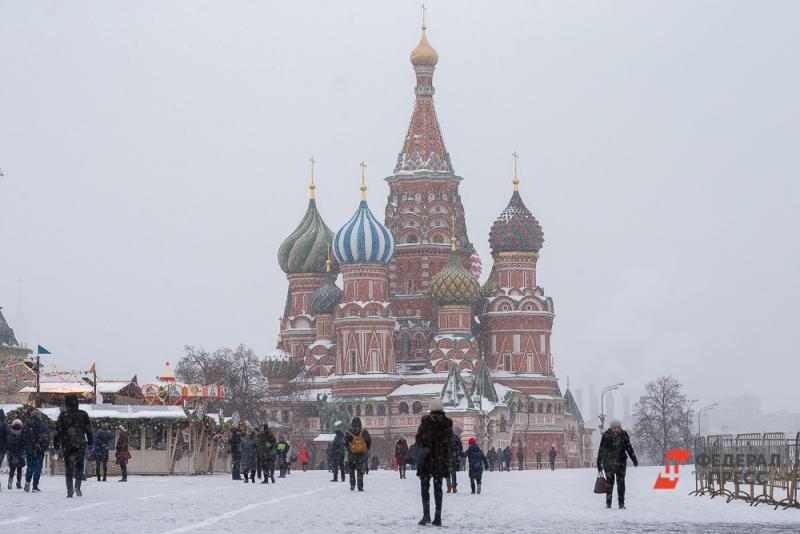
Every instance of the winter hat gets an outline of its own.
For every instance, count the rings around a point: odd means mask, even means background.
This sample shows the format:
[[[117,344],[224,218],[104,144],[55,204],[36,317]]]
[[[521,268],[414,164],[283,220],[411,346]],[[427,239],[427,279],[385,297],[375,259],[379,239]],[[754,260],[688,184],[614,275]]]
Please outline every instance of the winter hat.
[[[477,442],[476,438],[472,437],[470,438],[469,439],[469,443],[470,445],[477,444]]]
[[[20,419],[16,419],[12,422],[11,427],[14,428],[21,428],[23,425],[22,421]]]
[[[443,408],[444,409],[442,400],[440,398],[436,397],[430,403],[430,411],[432,412],[439,411],[443,411]]]
[[[610,423],[610,428],[622,428],[621,423],[618,419],[612,419]]]

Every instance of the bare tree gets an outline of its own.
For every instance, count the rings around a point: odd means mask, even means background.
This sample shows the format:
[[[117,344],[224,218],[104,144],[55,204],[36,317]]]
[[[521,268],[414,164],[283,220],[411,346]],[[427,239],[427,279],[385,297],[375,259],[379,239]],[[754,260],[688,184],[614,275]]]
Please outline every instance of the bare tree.
[[[663,376],[646,384],[645,393],[634,406],[634,420],[633,439],[637,447],[655,464],[662,465],[669,448],[688,448],[691,441],[691,415],[686,396],[682,391],[682,386],[678,380],[671,376]]]
[[[244,419],[257,421],[260,406],[267,394],[267,382],[261,371],[261,363],[253,350],[241,343],[235,350],[224,346],[210,353],[201,348],[186,346],[182,357],[176,366],[176,375],[179,380],[189,383],[214,384],[223,384],[227,391],[226,399],[218,401],[218,407],[222,407],[229,414],[237,410]]]

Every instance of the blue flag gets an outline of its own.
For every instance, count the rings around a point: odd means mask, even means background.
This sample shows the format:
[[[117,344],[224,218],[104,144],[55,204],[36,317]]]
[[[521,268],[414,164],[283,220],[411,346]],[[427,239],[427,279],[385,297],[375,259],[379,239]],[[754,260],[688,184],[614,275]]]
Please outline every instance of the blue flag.
[[[37,355],[49,355],[52,353],[51,352],[47,350],[47,349],[40,345],[38,345],[37,348]]]

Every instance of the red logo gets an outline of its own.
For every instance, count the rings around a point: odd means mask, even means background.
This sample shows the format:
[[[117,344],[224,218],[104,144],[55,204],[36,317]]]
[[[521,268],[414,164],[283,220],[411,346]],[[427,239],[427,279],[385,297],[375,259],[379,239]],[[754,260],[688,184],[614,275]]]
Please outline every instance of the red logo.
[[[654,489],[675,489],[679,479],[678,475],[680,464],[686,464],[690,455],[690,449],[670,449],[665,458],[664,473],[659,473],[656,481],[654,485]]]

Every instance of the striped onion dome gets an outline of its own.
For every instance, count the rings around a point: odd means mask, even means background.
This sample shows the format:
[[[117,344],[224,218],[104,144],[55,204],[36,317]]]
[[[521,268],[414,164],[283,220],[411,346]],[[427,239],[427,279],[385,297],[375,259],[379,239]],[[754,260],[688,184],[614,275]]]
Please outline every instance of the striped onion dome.
[[[334,309],[342,300],[342,290],[336,285],[334,275],[330,272],[326,272],[325,281],[312,293],[311,300],[311,306],[315,315],[324,314],[329,314],[333,313]]]
[[[490,232],[489,242],[493,254],[505,252],[538,252],[541,248],[544,240],[541,226],[524,204],[519,192],[515,190],[509,203],[494,223]]]
[[[474,275],[465,269],[457,252],[453,250],[447,263],[437,275],[431,280],[430,293],[439,306],[454,305],[471,306],[480,294],[480,285]]]
[[[356,212],[353,216],[336,234],[333,240],[333,250],[336,260],[341,264],[371,263],[376,264],[387,264],[393,256],[395,244],[394,239],[389,230],[376,219],[368,207],[366,200],[363,197]]]
[[[306,213],[298,226],[282,243],[278,252],[278,259],[281,269],[288,274],[311,273],[325,273],[325,264],[328,250],[333,238],[333,233],[323,221],[316,207],[315,198],[310,198]]]

